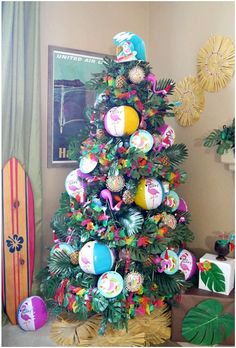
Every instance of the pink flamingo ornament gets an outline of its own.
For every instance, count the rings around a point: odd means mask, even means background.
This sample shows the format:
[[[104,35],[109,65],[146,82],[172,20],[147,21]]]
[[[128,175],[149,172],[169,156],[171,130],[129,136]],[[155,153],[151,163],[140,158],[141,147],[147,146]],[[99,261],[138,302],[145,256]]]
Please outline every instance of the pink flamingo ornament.
[[[160,192],[157,190],[157,189],[150,186],[152,182],[151,181],[147,179],[147,187],[148,193],[152,194],[151,195],[152,203],[153,203],[153,207],[154,207],[154,203],[156,195]]]
[[[118,202],[114,207],[113,205],[112,196],[111,192],[107,189],[103,189],[100,193],[100,197],[107,201],[108,202],[111,210],[118,211],[120,210],[121,205],[123,202],[122,200]]]
[[[160,90],[156,90],[157,80],[155,75],[151,73],[146,77],[146,80],[152,83],[152,89],[154,94],[159,94],[166,95],[169,91],[170,90],[172,85],[174,84],[172,83],[165,88],[166,89]]]

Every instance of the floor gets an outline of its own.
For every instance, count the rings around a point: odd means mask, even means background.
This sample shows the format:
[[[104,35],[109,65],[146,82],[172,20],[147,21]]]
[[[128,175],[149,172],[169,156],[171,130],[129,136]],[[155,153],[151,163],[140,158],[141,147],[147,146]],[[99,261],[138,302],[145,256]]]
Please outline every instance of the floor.
[[[6,324],[2,329],[2,342],[1,346],[4,347],[56,347],[57,345],[50,339],[49,335],[52,322],[48,321],[45,326],[40,329],[36,331],[29,331],[27,332],[23,330],[17,325]],[[171,342],[171,347],[176,346],[194,347],[195,346],[188,343],[178,343],[176,344]]]

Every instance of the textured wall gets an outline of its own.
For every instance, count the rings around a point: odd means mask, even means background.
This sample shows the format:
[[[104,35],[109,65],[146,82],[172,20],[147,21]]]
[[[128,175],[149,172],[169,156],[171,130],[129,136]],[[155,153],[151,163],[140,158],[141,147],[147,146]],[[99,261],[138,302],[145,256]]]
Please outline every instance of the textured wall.
[[[175,128],[177,136],[177,142],[184,142],[189,148],[189,159],[185,162],[184,167],[188,173],[188,180],[186,184],[181,186],[178,191],[186,200],[192,215],[191,228],[195,235],[195,239],[191,246],[200,256],[204,250],[213,251],[213,245],[219,231],[234,233],[234,173],[230,172],[220,161],[213,148],[208,150],[202,146],[202,139],[210,133],[215,128],[221,127],[225,124],[230,124],[234,116],[234,79],[225,88],[216,93],[205,92],[205,107],[200,119],[195,125],[185,128],[177,125],[176,121],[171,120],[170,124]],[[234,42],[234,3],[225,1],[219,2],[199,2],[154,2],[150,4],[149,39],[149,59],[152,63],[155,74],[159,77],[171,77],[177,82],[190,75],[196,76],[196,62],[199,49],[203,46],[211,35],[229,36]]]

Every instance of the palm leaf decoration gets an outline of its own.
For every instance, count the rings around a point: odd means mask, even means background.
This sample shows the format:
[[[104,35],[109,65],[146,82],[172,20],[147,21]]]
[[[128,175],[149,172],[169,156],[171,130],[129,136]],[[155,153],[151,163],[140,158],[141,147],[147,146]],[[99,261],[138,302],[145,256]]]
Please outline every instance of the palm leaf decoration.
[[[63,275],[65,278],[69,276],[72,272],[72,267],[73,267],[70,260],[70,256],[63,250],[59,249],[55,249],[53,255],[49,257],[49,262],[48,264],[50,273],[54,275],[58,275],[63,274]]]
[[[216,145],[220,143],[221,141],[221,131],[217,129],[214,129],[205,139],[203,145],[206,147],[211,147]]]
[[[157,346],[161,344],[170,338],[171,334],[171,327],[170,329],[171,321],[171,312],[167,304],[165,304],[154,311],[150,315],[143,317],[145,316],[137,316],[130,321],[138,322],[140,327],[145,333],[146,346]]]
[[[190,309],[184,318],[182,324],[182,336],[189,342],[196,345],[208,346],[222,343],[225,339],[231,335],[234,329],[234,319],[232,315],[228,313],[223,313],[224,306],[218,300],[210,299],[201,302],[196,306]]]
[[[134,208],[130,208],[126,211],[128,212],[123,213],[119,220],[122,226],[124,226],[129,236],[130,236],[138,232],[142,229],[143,221],[144,223],[144,218],[142,214],[137,210]]]
[[[166,149],[162,151],[162,155],[166,155],[169,159],[170,163],[174,166],[178,165],[183,162],[187,158],[188,154],[188,150],[185,144],[173,144],[173,145]]]
[[[107,328],[104,335],[98,335],[99,326],[102,320],[102,315],[95,315],[84,321],[76,320],[74,315],[66,313],[59,316],[52,324],[50,335],[51,339],[57,344],[66,346],[99,347],[135,347],[154,346],[162,343],[170,338],[171,330],[170,331],[171,317],[171,313],[169,310],[166,304],[157,309],[148,316],[136,316],[135,318],[128,321],[128,330],[123,329],[118,331],[113,329],[110,323],[107,324]]]
[[[201,279],[206,286],[212,291],[219,292],[224,292],[225,290],[225,279],[224,275],[222,271],[215,263],[211,263],[211,269],[207,271],[200,272],[200,275]]]
[[[183,275],[185,274],[180,271],[179,271],[172,275],[168,275],[164,273],[156,273],[155,276],[155,281],[158,285],[159,287],[159,291],[160,295],[164,295],[163,296],[171,294],[178,294],[182,291],[192,286],[192,285],[189,281],[185,281],[185,276]]]
[[[50,336],[53,341],[59,345],[68,346],[79,346],[81,341],[88,339],[92,340],[92,338],[97,336],[98,329],[101,318],[99,315],[95,315],[87,320],[85,321],[80,321],[76,319],[74,315],[68,315],[68,313],[64,313],[57,318],[52,324],[51,330],[50,332]]]
[[[175,85],[174,81],[171,79],[161,79],[158,81],[157,88],[155,89],[159,90],[163,90],[168,86],[170,85],[171,87],[169,91],[168,92],[169,95],[173,94],[173,92]]]

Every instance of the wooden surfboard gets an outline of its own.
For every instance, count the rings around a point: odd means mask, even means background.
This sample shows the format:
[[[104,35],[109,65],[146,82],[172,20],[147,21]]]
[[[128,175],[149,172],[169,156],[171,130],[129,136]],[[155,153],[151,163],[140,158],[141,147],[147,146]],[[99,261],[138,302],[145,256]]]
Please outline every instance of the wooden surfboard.
[[[3,305],[11,323],[16,324],[16,316],[18,307],[21,301],[30,296],[32,284],[34,267],[35,241],[34,201],[32,189],[30,181],[23,168],[16,158],[12,157],[6,164],[3,169],[2,182],[3,208],[2,210],[3,218],[2,273],[2,287]]]

